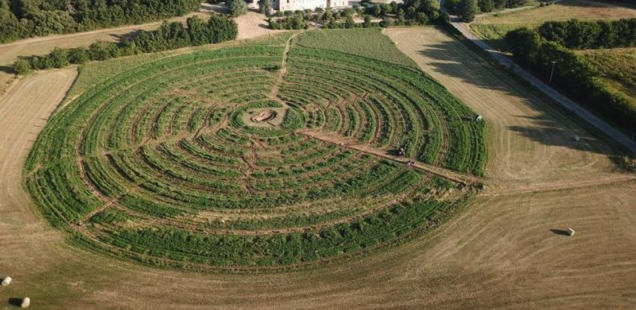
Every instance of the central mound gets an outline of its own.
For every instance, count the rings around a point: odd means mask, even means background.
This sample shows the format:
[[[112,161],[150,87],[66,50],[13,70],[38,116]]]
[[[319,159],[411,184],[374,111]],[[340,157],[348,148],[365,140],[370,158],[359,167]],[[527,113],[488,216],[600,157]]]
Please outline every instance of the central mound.
[[[27,163],[26,183],[34,201],[53,225],[69,232],[77,244],[146,263],[198,269],[219,268],[246,269],[305,264],[360,252],[434,226],[466,197],[466,185],[427,173],[428,165],[443,171],[480,174],[483,159],[481,154],[483,125],[472,121],[476,116],[436,83],[417,70],[338,52],[294,47],[286,54],[283,47],[256,46],[227,48],[170,57],[139,66],[95,86],[55,115],[38,139]],[[271,71],[283,62],[283,70]],[[404,156],[393,154],[402,147]]]

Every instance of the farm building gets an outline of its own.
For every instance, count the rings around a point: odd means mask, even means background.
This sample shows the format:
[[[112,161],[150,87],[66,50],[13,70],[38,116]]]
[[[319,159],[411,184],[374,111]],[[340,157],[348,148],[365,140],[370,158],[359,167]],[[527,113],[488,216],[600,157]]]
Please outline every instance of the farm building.
[[[345,7],[349,5],[349,0],[274,0],[274,9],[281,11],[292,11],[310,9],[312,10],[316,8],[326,8],[330,7],[332,8]]]

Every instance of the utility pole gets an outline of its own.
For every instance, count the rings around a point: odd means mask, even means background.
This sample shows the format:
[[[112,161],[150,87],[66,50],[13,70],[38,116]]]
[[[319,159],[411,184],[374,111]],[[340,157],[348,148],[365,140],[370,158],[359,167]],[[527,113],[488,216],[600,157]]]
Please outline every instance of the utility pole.
[[[549,84],[551,84],[553,77],[555,66],[555,64],[558,62],[554,60],[550,63],[552,63],[552,67],[549,81]]]

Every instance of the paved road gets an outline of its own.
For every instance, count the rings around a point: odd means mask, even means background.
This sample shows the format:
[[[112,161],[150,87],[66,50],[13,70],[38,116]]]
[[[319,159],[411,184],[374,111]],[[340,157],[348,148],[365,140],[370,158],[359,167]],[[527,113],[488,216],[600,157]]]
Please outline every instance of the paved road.
[[[580,118],[615,140],[636,155],[636,142],[632,140],[626,135],[605,122],[563,95],[534,76],[521,67],[516,64],[510,59],[484,42],[476,35],[472,31],[468,23],[460,22],[454,17],[451,25],[460,32],[465,37],[490,54],[493,58],[506,67],[512,67],[517,75],[524,79],[565,108]],[[441,2],[442,8],[444,0]]]

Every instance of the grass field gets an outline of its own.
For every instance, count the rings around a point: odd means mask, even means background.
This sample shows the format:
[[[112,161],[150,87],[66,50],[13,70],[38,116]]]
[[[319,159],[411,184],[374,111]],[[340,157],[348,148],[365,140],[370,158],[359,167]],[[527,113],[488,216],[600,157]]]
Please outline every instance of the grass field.
[[[582,55],[599,70],[601,76],[607,83],[618,91],[623,93],[632,98],[636,105],[636,48],[628,48],[624,49],[594,50],[578,52]]]
[[[456,215],[435,229],[397,247],[319,268],[292,272],[257,274],[214,274],[157,269],[110,257],[67,244],[67,233],[52,228],[33,205],[23,186],[22,175],[25,160],[37,136],[73,81],[74,70],[53,70],[19,79],[6,96],[0,97],[0,211],[0,270],[14,278],[12,285],[3,289],[0,309],[15,309],[7,300],[30,296],[33,309],[420,309],[632,309],[635,303],[633,295],[636,249],[634,177],[617,169],[611,159],[616,154],[600,139],[590,134],[502,72],[498,71],[460,42],[434,28],[395,28],[388,32],[401,50],[415,60],[422,69],[487,120],[488,146],[487,182],[483,191]],[[570,238],[551,232],[573,226],[578,235]],[[202,213],[201,218],[214,218],[215,213]],[[239,215],[249,217],[249,209]]]
[[[372,28],[367,29],[356,29],[350,30],[338,29],[327,31],[312,31],[305,34],[299,38],[297,44],[302,47],[326,49],[353,54],[385,61],[398,64],[404,66],[416,68],[417,66],[413,61],[396,50],[389,38],[385,36],[379,35],[381,29]]]
[[[490,45],[494,48],[505,51],[508,49],[502,39],[508,31],[523,27],[536,27],[547,21],[566,21],[570,19],[589,20],[611,20],[636,17],[636,7],[631,7],[623,4],[622,6],[599,2],[584,0],[569,0],[549,6],[540,7],[514,12],[490,15],[479,19],[470,25],[473,31]]]
[[[244,44],[230,44],[217,48],[128,58],[84,67],[71,93],[73,100],[57,112],[38,138],[25,166],[26,187],[49,224],[67,232],[72,244],[153,265],[203,270],[248,270],[312,264],[379,248],[435,226],[464,203],[472,191],[470,185],[454,183],[463,174],[482,175],[485,161],[484,123],[472,121],[477,116],[429,77],[414,68],[411,60],[403,56],[379,30],[314,35],[315,32],[282,35]],[[353,39],[375,42],[372,49],[345,49]],[[405,164],[408,157],[420,162],[412,167]],[[387,59],[411,65],[407,67],[383,61]],[[401,147],[406,156],[394,156]],[[459,174],[447,181],[443,176]],[[299,45],[290,44],[298,37]]]

